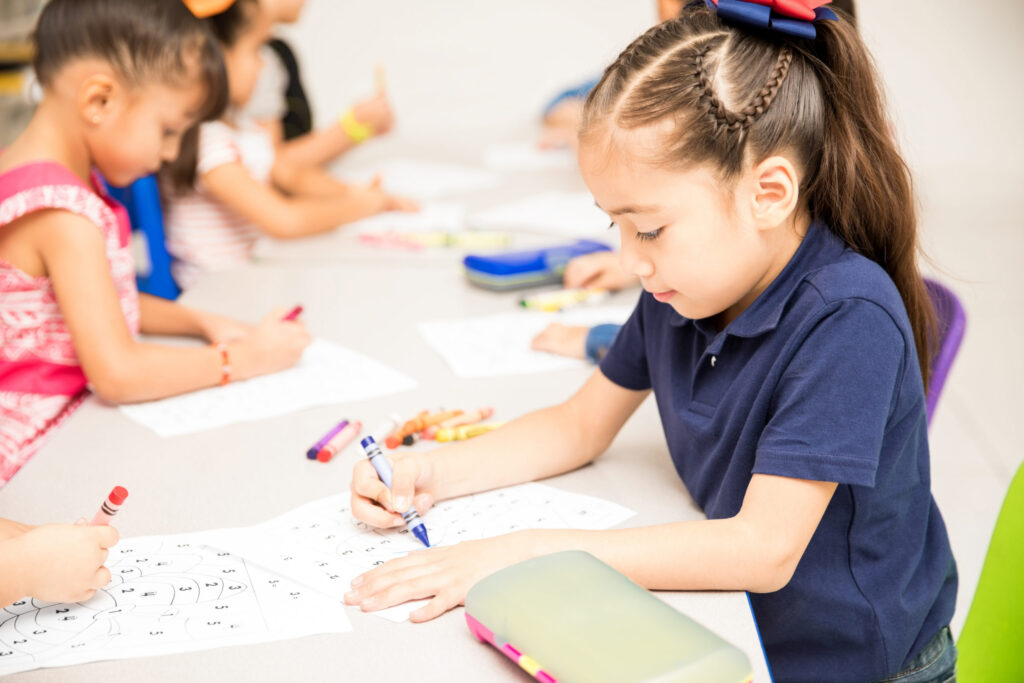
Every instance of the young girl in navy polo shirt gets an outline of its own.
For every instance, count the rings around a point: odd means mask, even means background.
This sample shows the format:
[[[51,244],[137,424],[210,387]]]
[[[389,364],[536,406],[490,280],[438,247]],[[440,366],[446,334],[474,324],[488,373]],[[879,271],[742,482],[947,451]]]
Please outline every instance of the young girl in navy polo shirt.
[[[956,653],[948,630],[958,582],[947,534],[930,489],[925,397],[934,328],[932,309],[917,265],[916,219],[909,173],[890,136],[876,74],[856,30],[821,8],[813,21],[789,20],[760,4],[709,0],[644,33],[613,62],[586,102],[580,133],[579,165],[590,191],[621,231],[623,266],[639,277],[646,291],[598,369],[568,402],[527,415],[486,436],[427,453],[412,454],[395,462],[393,493],[387,490],[364,460],[353,472],[353,512],[377,527],[397,526],[410,503],[422,513],[438,500],[562,473],[594,460],[653,389],[675,469],[709,520],[597,532],[536,530],[417,553],[387,563],[356,579],[346,600],[369,611],[429,595],[434,599],[413,613],[413,621],[429,620],[460,603],[473,582],[513,562],[560,549],[586,549],[650,589],[747,589],[776,681],[945,681],[954,675]],[[750,10],[741,17],[727,12],[739,5]]]

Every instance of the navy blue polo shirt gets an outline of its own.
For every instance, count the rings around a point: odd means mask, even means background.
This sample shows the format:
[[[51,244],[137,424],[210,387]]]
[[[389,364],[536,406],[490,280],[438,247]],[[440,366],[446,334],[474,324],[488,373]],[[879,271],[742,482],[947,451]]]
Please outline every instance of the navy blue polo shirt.
[[[789,584],[775,593],[749,595],[773,674],[778,681],[874,681],[899,672],[952,617],[958,581],[945,526],[931,494],[925,396],[909,319],[895,285],[879,265],[851,250],[824,225],[814,222],[787,266],[749,308],[720,332],[709,319],[689,320],[645,292],[599,367],[612,382],[632,390],[653,389],[673,463],[691,495],[710,519],[737,515],[752,474],[758,473],[838,483],[838,487]]]

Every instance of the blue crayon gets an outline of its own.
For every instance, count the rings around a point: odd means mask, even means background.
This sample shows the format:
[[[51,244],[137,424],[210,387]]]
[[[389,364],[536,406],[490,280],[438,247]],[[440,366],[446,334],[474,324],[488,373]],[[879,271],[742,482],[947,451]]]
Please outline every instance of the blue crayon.
[[[389,462],[383,454],[372,436],[369,436],[361,440],[361,447],[383,483],[390,489],[392,488],[392,470]],[[425,525],[414,508],[410,507],[408,511],[402,515],[408,528],[419,541],[429,548],[430,544]]]

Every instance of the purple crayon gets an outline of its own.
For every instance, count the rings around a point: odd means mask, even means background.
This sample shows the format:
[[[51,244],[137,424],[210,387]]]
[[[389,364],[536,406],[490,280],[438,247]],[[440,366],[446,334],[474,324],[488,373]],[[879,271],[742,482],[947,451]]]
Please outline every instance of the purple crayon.
[[[307,458],[312,460],[316,459],[319,452],[331,439],[350,423],[346,420],[342,420],[325,435],[319,440],[309,449],[307,451]]]

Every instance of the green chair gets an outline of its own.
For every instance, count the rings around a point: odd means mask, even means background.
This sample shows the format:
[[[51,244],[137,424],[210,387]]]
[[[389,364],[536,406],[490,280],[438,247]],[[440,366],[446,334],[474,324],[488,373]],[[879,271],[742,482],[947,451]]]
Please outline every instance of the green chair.
[[[1011,483],[1000,512],[989,546],[981,575],[957,647],[959,651],[957,677],[958,683],[975,683],[1024,681],[1024,465],[1022,463]]]

